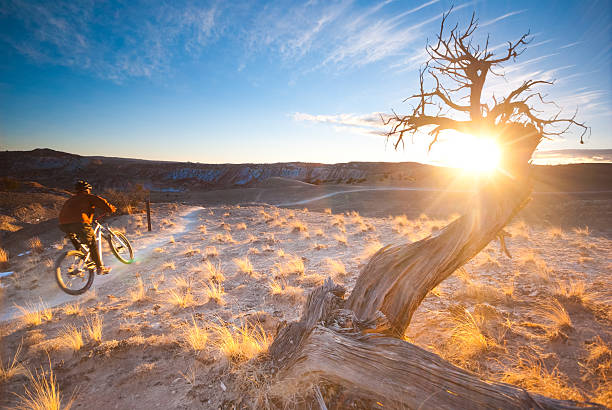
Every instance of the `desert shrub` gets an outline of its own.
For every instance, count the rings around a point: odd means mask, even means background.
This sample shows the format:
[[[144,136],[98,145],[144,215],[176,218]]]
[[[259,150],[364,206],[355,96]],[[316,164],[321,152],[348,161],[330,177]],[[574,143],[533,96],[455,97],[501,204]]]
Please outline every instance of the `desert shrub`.
[[[28,377],[31,386],[26,386],[24,395],[17,395],[21,402],[15,407],[20,410],[69,410],[72,406],[74,399],[72,396],[64,405],[62,402],[62,396],[53,370],[50,364],[48,373],[41,368],[40,371],[36,370],[35,373],[28,372]]]
[[[121,191],[111,189],[104,192],[101,196],[105,198],[108,202],[117,207],[117,213],[122,214],[131,214],[143,212],[145,209],[145,202],[148,195],[141,185],[137,185],[133,190]]]
[[[2,248],[0,246],[0,269],[3,269],[7,267],[8,265],[8,252]]]
[[[88,335],[90,339],[98,343],[100,343],[102,339],[102,318],[97,314],[90,318],[86,318],[85,325],[85,330]]]
[[[19,356],[21,352],[22,346],[21,343],[16,350],[12,360],[7,362],[5,366],[0,356],[0,382],[7,380],[17,375],[25,373],[25,369],[19,360]]]
[[[59,338],[60,344],[64,347],[77,351],[83,346],[83,340],[81,332],[79,329],[72,325],[69,325],[64,328],[60,334]]]
[[[253,267],[247,256],[243,257],[245,258],[234,258],[233,260],[240,272],[248,274],[252,274],[253,272]]]
[[[204,328],[200,327],[196,322],[194,317],[192,314],[191,319],[191,323],[187,322],[182,326],[182,337],[186,346],[190,348],[195,351],[199,351],[203,350],[206,346],[208,338],[208,335]]]
[[[231,325],[218,325],[214,324],[211,326],[214,333],[214,345],[229,359],[235,362],[245,361],[250,359],[258,354],[266,351],[271,341],[261,325],[251,326],[245,323],[241,326]]]

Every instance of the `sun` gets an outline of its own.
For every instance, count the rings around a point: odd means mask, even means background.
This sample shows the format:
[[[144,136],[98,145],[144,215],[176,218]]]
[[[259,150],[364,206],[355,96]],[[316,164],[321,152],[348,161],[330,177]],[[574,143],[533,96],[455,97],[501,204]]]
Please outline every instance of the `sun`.
[[[454,168],[458,168],[470,173],[483,174],[491,173],[499,168],[501,157],[501,149],[495,140],[491,137],[478,137],[470,135],[456,133],[455,135],[449,136],[438,144],[436,156],[437,161],[442,165]]]

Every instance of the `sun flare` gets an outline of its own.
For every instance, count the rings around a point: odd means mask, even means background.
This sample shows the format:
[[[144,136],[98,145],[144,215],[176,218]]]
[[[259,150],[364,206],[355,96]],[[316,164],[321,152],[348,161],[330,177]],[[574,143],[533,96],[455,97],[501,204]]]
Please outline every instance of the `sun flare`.
[[[459,134],[440,142],[436,155],[437,159],[442,165],[454,168],[459,168],[471,173],[490,173],[499,168],[501,156],[501,150],[498,144],[493,138],[479,137],[463,134]]]

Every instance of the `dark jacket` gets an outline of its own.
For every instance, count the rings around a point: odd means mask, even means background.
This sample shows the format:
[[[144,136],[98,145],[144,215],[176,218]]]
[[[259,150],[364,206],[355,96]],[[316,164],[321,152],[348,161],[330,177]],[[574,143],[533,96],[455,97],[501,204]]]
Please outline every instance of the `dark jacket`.
[[[59,217],[59,224],[80,223],[84,223],[91,224],[93,221],[94,209],[98,209],[103,212],[113,212],[117,209],[101,197],[84,192],[79,192],[68,199],[61,209]]]

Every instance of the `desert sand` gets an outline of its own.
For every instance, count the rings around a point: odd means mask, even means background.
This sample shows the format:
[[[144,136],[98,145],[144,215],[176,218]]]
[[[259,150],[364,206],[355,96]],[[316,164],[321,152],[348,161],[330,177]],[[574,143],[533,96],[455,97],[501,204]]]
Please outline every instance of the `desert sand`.
[[[136,263],[122,266],[105,247],[104,259],[114,269],[108,276],[96,277],[91,290],[77,298],[61,292],[53,278],[53,262],[70,247],[59,232],[46,234],[44,243],[31,242],[29,252],[11,257],[7,269],[16,273],[0,279],[2,290],[0,327],[2,368],[0,406],[11,407],[20,403],[32,387],[25,373],[53,370],[65,404],[71,401],[74,408],[153,408],[233,408],[266,405],[296,407],[313,392],[283,396],[271,391],[257,365],[281,322],[298,319],[306,296],[328,276],[351,290],[363,265],[383,245],[421,239],[440,230],[457,215],[442,218],[413,211],[391,216],[364,216],[357,212],[321,207],[321,201],[308,201],[316,210],[304,208],[308,203],[290,208],[263,204],[198,206],[172,203],[153,203],[153,232],[147,232],[144,213],[108,218],[111,227],[125,233],[135,248]],[[555,398],[591,401],[611,406],[612,287],[610,281],[612,239],[607,233],[587,226],[566,227],[529,223],[520,215],[506,228],[513,237],[506,239],[511,258],[501,252],[499,244],[494,242],[427,296],[416,314],[406,335],[406,339],[486,378],[508,382]]]

